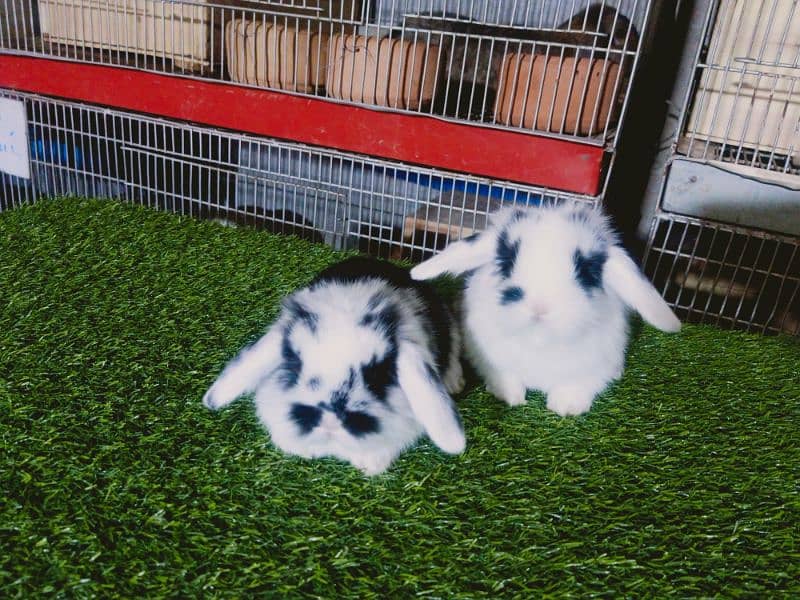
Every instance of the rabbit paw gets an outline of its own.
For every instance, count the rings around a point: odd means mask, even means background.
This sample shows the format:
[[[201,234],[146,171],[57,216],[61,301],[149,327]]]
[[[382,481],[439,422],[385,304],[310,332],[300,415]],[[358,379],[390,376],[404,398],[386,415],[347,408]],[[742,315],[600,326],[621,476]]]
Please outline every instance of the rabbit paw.
[[[487,383],[487,390],[496,397],[504,401],[510,406],[518,406],[526,403],[526,388],[521,384],[514,381],[506,380],[496,380]]]
[[[446,388],[450,394],[458,394],[464,389],[465,381],[461,364],[458,361],[450,370],[443,382],[444,382]]]
[[[596,391],[586,388],[578,386],[567,386],[554,389],[548,393],[547,398],[546,405],[548,409],[563,417],[580,415],[586,413],[591,407]]]
[[[378,475],[386,471],[392,462],[394,457],[392,456],[372,456],[362,457],[352,462],[365,476],[373,476]]]

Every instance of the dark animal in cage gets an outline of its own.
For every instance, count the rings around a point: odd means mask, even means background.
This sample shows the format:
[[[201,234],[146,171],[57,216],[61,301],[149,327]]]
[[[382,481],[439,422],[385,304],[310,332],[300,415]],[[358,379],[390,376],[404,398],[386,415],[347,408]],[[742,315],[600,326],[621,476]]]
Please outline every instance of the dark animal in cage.
[[[586,56],[592,54],[598,58],[597,50],[635,50],[639,44],[639,33],[628,18],[611,7],[601,3],[595,3],[558,26],[558,30],[568,31],[572,39],[563,43],[586,46],[577,50],[578,55]],[[595,34],[593,43],[588,46],[580,41],[579,34]],[[614,61],[621,61],[621,54],[612,52],[608,52],[602,56]],[[565,52],[573,53],[576,49],[565,49]]]
[[[431,42],[442,49],[443,77],[434,102],[433,110],[435,114],[481,121],[491,121],[498,92],[501,66],[514,56],[521,54],[546,55],[555,59],[552,66],[558,66],[558,74],[550,75],[544,86],[555,87],[559,76],[566,81],[568,72],[573,68],[577,70],[579,59],[611,62],[619,66],[625,59],[625,51],[637,49],[639,40],[638,33],[628,18],[605,4],[596,3],[551,30],[478,23],[461,19],[460,15],[447,13],[439,15],[405,17],[404,24],[413,35],[428,36]],[[626,86],[624,81],[617,89],[624,90]],[[528,78],[524,67],[521,72]]]

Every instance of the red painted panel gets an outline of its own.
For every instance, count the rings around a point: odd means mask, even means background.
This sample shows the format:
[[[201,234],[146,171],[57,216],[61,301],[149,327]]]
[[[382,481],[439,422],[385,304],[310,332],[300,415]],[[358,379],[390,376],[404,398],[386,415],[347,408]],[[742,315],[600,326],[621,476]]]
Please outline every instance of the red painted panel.
[[[601,179],[604,150],[599,147],[568,141],[444,121],[430,117],[374,110],[322,100],[220,83],[200,81],[130,69],[0,54],[0,86],[151,114],[223,128],[483,176],[520,182],[589,195],[597,195]]]

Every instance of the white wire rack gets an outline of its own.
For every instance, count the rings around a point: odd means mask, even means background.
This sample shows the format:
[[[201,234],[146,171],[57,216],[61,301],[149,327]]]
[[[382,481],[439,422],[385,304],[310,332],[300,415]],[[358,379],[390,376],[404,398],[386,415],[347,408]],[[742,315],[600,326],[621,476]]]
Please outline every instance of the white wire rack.
[[[326,242],[338,248],[354,248],[383,257],[421,259],[450,242],[485,227],[488,215],[506,203],[533,204],[572,201],[596,206],[597,198],[559,194],[550,190],[505,183],[250,136],[2,89],[0,97],[23,101],[27,112],[31,178],[23,179],[0,173],[0,210],[7,210],[43,196],[77,195],[116,198],[182,214],[217,219],[229,224],[245,224]]]
[[[654,221],[645,267],[646,272],[681,318],[690,322],[700,322],[764,333],[784,333],[800,336],[800,242],[797,238],[768,234],[761,231],[671,214],[661,214]]]
[[[800,4],[795,0],[728,0],[718,4],[709,16],[710,34],[706,51],[699,61],[700,76],[691,102],[686,103],[686,127],[677,151],[689,157],[722,162],[744,174],[786,182],[800,174]]]
[[[769,333],[800,334],[800,128],[800,3],[796,0],[721,0],[707,3],[705,33],[695,52],[685,55],[696,77],[682,95],[681,113],[659,192],[660,203],[651,227],[646,255],[647,273],[685,319]]]
[[[451,120],[614,146],[626,107],[633,74],[641,56],[641,33],[647,25],[655,0],[225,0],[210,3],[203,0],[0,0],[0,48],[5,52],[63,58],[215,80],[403,112],[420,113]]]

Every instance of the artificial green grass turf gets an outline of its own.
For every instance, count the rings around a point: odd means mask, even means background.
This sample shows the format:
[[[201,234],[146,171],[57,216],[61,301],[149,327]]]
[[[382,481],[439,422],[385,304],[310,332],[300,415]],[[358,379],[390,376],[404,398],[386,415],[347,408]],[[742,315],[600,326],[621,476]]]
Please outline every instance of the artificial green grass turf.
[[[533,394],[527,406],[510,410],[477,387],[460,401],[470,446],[462,457],[448,457],[426,442],[403,455],[386,475],[368,480],[351,467],[331,460],[307,462],[273,450],[247,400],[217,414],[205,410],[199,401],[225,361],[272,321],[281,297],[342,256],[320,245],[243,229],[234,230],[112,202],[55,200],[0,214],[0,597],[62,596],[69,597],[247,596],[255,592],[326,597],[538,597],[544,595],[665,596],[800,594],[800,449],[800,349],[795,339],[758,337],[691,325],[673,337],[644,326],[632,344],[626,375],[582,418],[562,419],[544,410],[542,398]]]

